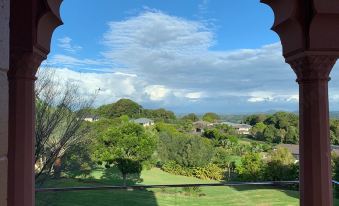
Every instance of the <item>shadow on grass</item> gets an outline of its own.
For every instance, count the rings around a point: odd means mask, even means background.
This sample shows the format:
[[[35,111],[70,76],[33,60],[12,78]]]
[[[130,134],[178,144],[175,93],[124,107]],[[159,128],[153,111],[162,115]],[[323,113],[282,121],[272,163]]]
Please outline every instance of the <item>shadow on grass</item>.
[[[96,177],[91,176],[90,178],[82,179],[79,181],[86,183],[97,184],[115,186],[122,186],[124,182],[123,179],[121,172],[115,167],[110,167],[112,168],[101,168],[96,170],[96,173],[98,173]],[[126,180],[126,185],[129,186],[134,185],[143,181],[143,180],[140,176],[140,174],[128,174]]]
[[[36,206],[103,206],[158,206],[156,198],[153,191],[143,190],[94,190],[90,191],[83,191],[61,192],[56,192],[36,193]],[[90,183],[82,180],[61,178],[57,180],[50,180],[46,183],[44,187],[66,187],[89,186],[96,186],[100,185],[97,181],[94,183]],[[108,177],[112,178],[111,176]]]
[[[298,188],[294,187],[286,186],[265,186],[249,185],[246,185],[242,186],[231,186],[238,191],[259,190],[263,190],[267,189],[268,190],[273,190],[271,189],[277,190],[284,193],[289,196],[295,198],[299,199],[299,193]]]

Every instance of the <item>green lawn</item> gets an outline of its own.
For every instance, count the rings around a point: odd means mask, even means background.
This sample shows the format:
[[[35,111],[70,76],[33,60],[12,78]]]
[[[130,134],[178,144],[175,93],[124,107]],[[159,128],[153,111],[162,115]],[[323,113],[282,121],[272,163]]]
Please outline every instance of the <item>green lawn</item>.
[[[141,191],[89,191],[73,192],[51,193],[43,193],[37,194],[37,206],[129,206],[206,206],[223,206],[227,205],[244,206],[250,206],[254,205],[261,206],[287,206],[298,205],[298,192],[268,187],[256,187],[242,186],[240,187],[202,187],[198,193],[189,195],[180,188],[172,189],[153,189]],[[153,170],[143,171],[138,183],[135,184],[171,184],[194,183],[208,183],[216,181],[206,181],[187,177],[172,175],[164,172],[158,169],[151,169]],[[78,186],[108,184],[117,184],[122,183],[118,176],[108,176],[101,170],[97,170],[92,173],[93,178],[85,181],[81,181],[72,179],[63,179],[56,181],[50,181],[44,186],[51,187]],[[129,184],[133,184],[132,180]]]

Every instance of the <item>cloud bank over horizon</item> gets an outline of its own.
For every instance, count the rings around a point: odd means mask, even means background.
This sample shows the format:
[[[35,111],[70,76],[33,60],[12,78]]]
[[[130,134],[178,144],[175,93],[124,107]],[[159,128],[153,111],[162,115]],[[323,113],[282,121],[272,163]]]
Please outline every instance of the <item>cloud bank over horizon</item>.
[[[149,10],[121,21],[113,21],[109,23],[100,43],[104,48],[99,58],[82,58],[75,54],[84,48],[78,45],[72,44],[72,38],[68,37],[59,40],[59,47],[64,49],[65,53],[53,55],[43,66],[53,68],[61,79],[77,82],[81,89],[82,95],[89,95],[100,88],[96,104],[98,106],[116,101],[121,98],[129,98],[149,108],[165,107],[178,113],[193,112],[201,113],[211,111],[222,113],[256,112],[272,110],[285,110],[296,111],[298,106],[298,86],[295,80],[295,75],[288,65],[284,62],[281,52],[281,46],[279,42],[254,49],[241,49],[226,51],[221,51],[213,48],[218,42],[214,28],[211,28],[202,21],[194,21],[174,16],[155,10]],[[331,101],[334,109],[339,100],[339,85],[334,81],[330,86]],[[339,73],[333,72],[332,79],[338,79]]]

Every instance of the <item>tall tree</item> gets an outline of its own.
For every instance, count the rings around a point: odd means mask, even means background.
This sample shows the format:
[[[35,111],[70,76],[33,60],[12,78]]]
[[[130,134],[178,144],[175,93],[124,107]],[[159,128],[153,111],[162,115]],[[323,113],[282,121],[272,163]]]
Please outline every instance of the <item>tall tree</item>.
[[[253,126],[259,123],[264,121],[267,117],[265,114],[255,114],[253,115],[247,116],[244,121],[247,124],[251,124],[249,125]]]
[[[70,82],[62,85],[53,71],[49,69],[39,70],[35,93],[36,97],[36,130],[35,134],[36,138],[35,150],[36,180],[41,183],[45,178],[41,178],[47,176],[52,172],[54,163],[64,155],[71,145],[75,144],[79,141],[86,131],[86,127],[83,126],[83,120],[86,115],[88,110],[84,109],[91,106],[95,97],[95,93],[87,100],[81,97],[77,85]],[[59,167],[55,167],[53,172],[57,173]],[[60,165],[60,160],[58,162]]]
[[[246,153],[241,159],[241,165],[240,165],[236,168],[239,175],[239,178],[244,181],[257,181],[262,180],[264,172],[264,163],[260,154],[258,153]]]
[[[298,179],[299,174],[298,171],[298,165],[294,163],[295,159],[291,153],[289,152],[287,148],[279,147],[274,150],[270,152],[269,157],[270,155],[270,160],[267,164],[265,174],[267,180],[274,181],[290,181]]]
[[[131,122],[124,122],[117,126],[113,126],[109,128],[105,134],[97,139],[96,149],[94,153],[94,158],[99,162],[104,162],[106,167],[110,167],[115,166],[119,169],[122,174],[123,182],[126,186],[127,175],[134,173],[140,174],[142,167],[142,163],[150,159],[156,148],[157,142],[157,137],[154,132],[139,125]]]

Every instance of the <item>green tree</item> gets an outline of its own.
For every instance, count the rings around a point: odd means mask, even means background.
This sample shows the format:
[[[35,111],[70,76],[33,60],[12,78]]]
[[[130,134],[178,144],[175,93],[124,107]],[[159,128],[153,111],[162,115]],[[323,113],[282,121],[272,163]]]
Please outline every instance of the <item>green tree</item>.
[[[290,181],[298,179],[298,174],[299,176],[298,169],[298,165],[294,163],[295,161],[293,155],[289,152],[287,148],[279,147],[278,147],[269,154],[270,156],[270,161],[267,163],[265,175],[267,180],[274,181]]]
[[[241,159],[241,165],[239,165],[236,169],[238,173],[240,179],[244,181],[258,181],[262,180],[264,172],[264,163],[259,153],[246,153]]]
[[[106,105],[104,105],[98,108],[97,111],[101,118],[102,117],[111,118],[111,119],[119,117],[123,115],[126,115],[132,118],[140,116],[143,110],[142,106],[133,101],[129,99],[120,99],[120,100],[114,103]]]
[[[142,114],[145,117],[153,119],[157,121],[162,121],[169,122],[171,120],[175,120],[176,118],[175,114],[171,111],[166,110],[162,108],[161,109],[157,109],[153,110],[145,109]]]
[[[188,114],[182,117],[183,120],[185,120],[193,122],[199,121],[199,117],[194,113],[189,113],[191,114]]]
[[[266,130],[267,125],[266,125],[262,122],[260,122],[256,124],[251,128],[250,132],[252,136],[253,138],[254,136],[254,139],[260,140],[264,140],[264,133],[263,135],[265,128]]]
[[[339,181],[339,156],[334,153],[332,153],[332,174],[333,180],[338,181]],[[334,188],[336,192],[336,195],[339,196],[339,186],[337,185],[335,185]]]
[[[159,135],[158,154],[162,162],[166,162],[173,161],[183,167],[188,167],[186,168],[195,167],[199,167],[207,165],[211,160],[214,154],[214,150],[213,145],[210,140],[199,136],[190,135],[179,132],[170,127],[164,128],[163,124],[162,126],[163,128],[160,130]]]
[[[97,142],[96,149],[94,153],[94,158],[99,162],[104,162],[107,168],[115,165],[121,172],[123,177],[124,185],[126,184],[127,175],[133,173],[140,173],[142,163],[150,159],[156,148],[157,142],[157,137],[153,131],[144,129],[143,127],[137,124],[129,122],[124,122],[117,126],[112,126],[103,136],[99,137]]]
[[[250,125],[253,126],[264,121],[266,121],[264,120],[268,117],[264,114],[254,114],[256,115],[251,115],[246,117],[244,121],[245,123]]]
[[[289,144],[298,144],[299,140],[299,132],[297,128],[293,126],[288,126],[287,129],[284,141],[284,143]]]
[[[281,147],[277,147],[276,149],[271,151],[270,153],[270,157],[271,161],[279,162],[280,163],[286,165],[294,164],[295,160],[295,159],[292,154],[291,154],[287,148]]]
[[[213,123],[217,121],[218,120],[220,120],[220,117],[215,113],[210,112],[205,114],[204,114],[202,118],[203,120],[209,122]]]
[[[338,145],[339,143],[339,120],[333,119],[334,120],[330,120],[330,133],[331,143],[335,145]]]
[[[276,135],[275,137],[276,133],[276,128],[272,125],[268,125],[265,129],[263,133],[263,137],[265,141],[273,143],[271,142],[274,142]]]
[[[293,113],[283,112],[277,112],[269,117],[263,122],[268,125],[273,125],[278,129],[283,129],[287,130],[288,125],[289,126],[293,126],[298,127],[298,117],[297,115]]]
[[[231,175],[234,171],[235,167],[235,163],[239,158],[238,156],[234,156],[231,152],[231,151],[221,147],[217,147],[215,153],[215,154],[212,160],[213,164],[215,164],[219,167],[223,169],[226,169],[228,174],[227,175],[228,180],[231,180]]]
[[[49,69],[44,69],[39,71],[39,78],[36,83],[35,92],[35,109],[36,113],[35,130],[35,160],[34,164],[36,165],[35,174],[36,183],[41,184],[45,181],[48,176],[52,174],[57,178],[60,174],[62,163],[61,158],[66,154],[71,146],[76,145],[82,141],[87,132],[88,126],[83,120],[88,114],[90,112],[88,108],[90,108],[95,98],[95,94],[87,100],[83,98],[82,99],[78,85],[66,80],[65,84],[61,84],[53,71]]]
[[[68,176],[73,178],[80,177],[88,177],[93,170],[96,166],[96,163],[92,160],[91,155],[92,140],[88,138],[85,138],[87,139],[74,145],[71,145],[67,152],[61,159],[62,164],[60,170]]]

